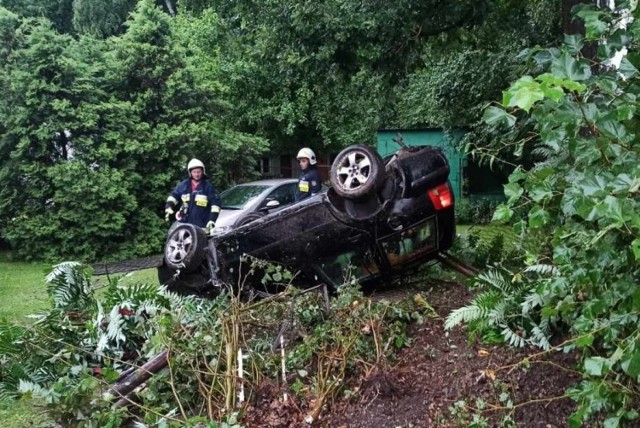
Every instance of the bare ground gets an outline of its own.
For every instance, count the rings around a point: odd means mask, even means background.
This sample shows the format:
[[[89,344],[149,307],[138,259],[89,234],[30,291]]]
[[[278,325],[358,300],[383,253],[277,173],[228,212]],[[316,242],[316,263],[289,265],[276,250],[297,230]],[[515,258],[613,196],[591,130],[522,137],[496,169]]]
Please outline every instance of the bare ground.
[[[563,397],[567,388],[579,381],[579,374],[574,371],[575,356],[557,352],[540,355],[540,349],[514,349],[502,346],[487,346],[469,341],[466,332],[459,328],[446,332],[443,327],[444,318],[453,309],[463,306],[472,297],[465,286],[450,282],[434,285],[425,297],[440,317],[426,318],[424,324],[412,326],[412,344],[398,353],[397,360],[349,388],[356,393],[349,398],[341,398],[324,408],[320,416],[311,422],[308,413],[309,404],[298,398],[283,399],[283,391],[275,385],[265,384],[258,391],[242,422],[246,427],[391,427],[463,427],[472,426],[564,427],[575,406],[569,398]]]

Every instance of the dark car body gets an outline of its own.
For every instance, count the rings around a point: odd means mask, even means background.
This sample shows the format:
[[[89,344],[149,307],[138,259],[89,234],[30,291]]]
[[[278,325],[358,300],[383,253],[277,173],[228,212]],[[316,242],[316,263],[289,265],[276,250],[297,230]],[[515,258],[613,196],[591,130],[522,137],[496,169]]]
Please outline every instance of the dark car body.
[[[160,269],[160,281],[194,289],[210,290],[223,284],[249,284],[261,288],[261,277],[258,273],[252,277],[246,273],[250,269],[241,267],[241,261],[246,255],[284,265],[296,274],[296,284],[304,287],[324,283],[334,289],[344,282],[347,271],[358,278],[361,284],[395,277],[425,263],[451,247],[455,234],[454,197],[448,178],[449,165],[441,149],[433,147],[404,148],[383,160],[367,146],[351,146],[339,154],[331,169],[332,187],[324,192],[234,229],[206,238],[195,228],[182,230],[194,259],[174,257],[180,244],[178,234],[170,235],[165,248],[165,263]]]

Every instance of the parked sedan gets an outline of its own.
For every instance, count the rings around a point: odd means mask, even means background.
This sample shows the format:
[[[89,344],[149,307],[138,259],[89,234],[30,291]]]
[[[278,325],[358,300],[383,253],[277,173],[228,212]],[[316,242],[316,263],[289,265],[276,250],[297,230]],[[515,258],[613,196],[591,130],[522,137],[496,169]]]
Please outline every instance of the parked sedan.
[[[362,283],[396,278],[434,258],[451,247],[455,235],[454,196],[448,179],[449,164],[441,149],[436,147],[402,147],[394,154],[383,159],[368,146],[357,145],[346,148],[338,154],[330,173],[331,189],[236,228],[208,237],[203,230],[192,225],[182,224],[169,233],[164,252],[164,263],[159,269],[159,280],[175,290],[189,289],[212,294],[227,286],[235,288],[240,284],[263,291],[263,272],[240,265],[246,255],[284,265],[296,274],[296,285],[306,287],[324,283],[334,289],[342,284],[347,270]]]
[[[222,205],[222,210],[216,222],[216,232],[219,233],[228,230],[233,227],[237,227],[279,210],[294,202],[297,183],[297,179],[266,179],[240,184],[232,187],[221,193]]]

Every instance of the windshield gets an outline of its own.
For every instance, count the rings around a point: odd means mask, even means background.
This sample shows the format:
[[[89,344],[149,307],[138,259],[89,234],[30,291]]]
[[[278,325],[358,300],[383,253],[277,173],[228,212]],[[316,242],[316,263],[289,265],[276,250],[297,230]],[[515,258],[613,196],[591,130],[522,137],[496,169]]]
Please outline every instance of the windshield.
[[[270,186],[258,185],[238,185],[226,190],[221,193],[222,205],[222,209],[243,209]]]

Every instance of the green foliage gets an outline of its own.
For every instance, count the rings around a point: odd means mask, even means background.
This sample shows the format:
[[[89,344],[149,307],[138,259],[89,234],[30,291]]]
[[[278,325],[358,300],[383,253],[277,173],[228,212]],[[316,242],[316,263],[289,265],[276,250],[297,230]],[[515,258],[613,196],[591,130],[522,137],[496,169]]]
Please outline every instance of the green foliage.
[[[0,368],[0,394],[4,397],[13,397],[19,393],[31,395],[47,402],[51,416],[66,426],[121,426],[122,412],[111,409],[110,403],[96,399],[96,392],[117,377],[116,369],[121,369],[124,364],[138,358],[140,346],[152,336],[154,330],[150,320],[163,308],[167,307],[168,301],[155,286],[139,284],[124,288],[115,281],[109,284],[101,299],[96,298],[90,279],[90,269],[77,263],[68,262],[56,266],[47,278],[52,308],[35,316],[36,323],[28,327],[17,327],[5,322],[0,327],[0,350],[4,363]]]
[[[128,14],[132,12],[138,0],[112,0],[108,1],[84,0],[75,0],[73,3],[73,27],[79,33],[92,35],[98,37],[107,37],[113,35],[120,34],[124,29],[124,24],[127,18]]]
[[[35,325],[26,327],[0,323],[0,353],[4,361],[0,368],[0,396],[7,400],[21,394],[45,401],[51,417],[65,426],[120,426],[126,420],[152,425],[179,426],[221,420],[221,426],[238,426],[233,411],[245,404],[238,401],[241,389],[247,397],[264,378],[281,379],[280,346],[284,346],[287,382],[300,398],[315,403],[317,412],[353,379],[359,379],[373,368],[382,369],[396,349],[407,345],[407,325],[421,318],[423,310],[414,302],[392,305],[387,302],[373,302],[363,296],[354,280],[345,284],[327,310],[321,293],[287,289],[284,293],[262,300],[243,301],[234,296],[224,295],[214,301],[180,296],[147,284],[123,284],[116,277],[99,293],[94,292],[87,267],[77,263],[68,262],[56,266],[47,278],[52,308],[39,314]],[[162,351],[168,349],[170,361],[168,369],[159,372],[131,397],[141,406],[136,409],[115,408],[109,395],[101,395],[121,371]],[[266,270],[272,278],[285,274],[276,268]],[[422,308],[431,308],[423,300]],[[297,341],[302,333],[305,340]]]
[[[233,122],[223,120],[229,113],[228,104],[220,101],[224,92],[214,81],[214,59],[201,63],[188,55],[189,40],[205,25],[216,20],[212,17],[193,22],[174,22],[149,1],[142,1],[127,23],[127,33],[104,42],[87,37],[76,39],[58,34],[44,21],[23,20],[0,8],[3,44],[0,82],[7,88],[0,100],[0,176],[5,184],[0,191],[0,223],[2,237],[10,242],[18,256],[36,259],[58,259],[64,256],[87,260],[128,257],[159,252],[164,237],[159,212],[168,191],[183,174],[187,159],[196,156],[206,162],[211,176],[221,185],[251,174],[255,160],[266,148],[264,140],[237,131]]]
[[[498,201],[489,199],[478,199],[462,198],[461,200],[457,200],[455,205],[456,219],[458,224],[480,225],[489,223],[492,219],[493,213],[498,204]]]
[[[526,342],[547,348],[552,339],[553,325],[572,337],[564,348],[581,350],[584,381],[571,391],[579,406],[569,422],[571,426],[579,426],[596,415],[605,418],[606,427],[637,423],[637,400],[640,395],[639,368],[640,352],[638,326],[640,311],[640,267],[637,248],[640,231],[640,151],[636,102],[640,92],[637,51],[639,46],[640,24],[636,19],[625,27],[616,25],[625,13],[639,15],[635,3],[617,2],[615,11],[587,6],[578,8],[578,15],[586,20],[586,39],[568,35],[560,48],[528,50],[522,54],[531,68],[503,94],[502,107],[494,107],[485,117],[491,126],[506,133],[495,144],[487,157],[510,156],[530,156],[531,166],[517,168],[511,175],[505,191],[508,201],[495,212],[494,219],[514,222],[514,230],[521,241],[540,243],[523,249],[525,266],[518,273],[484,278],[484,282],[493,288],[480,294],[472,306],[454,311],[448,319],[448,326],[471,319],[482,319],[509,327],[505,339],[516,345]],[[597,38],[600,44],[595,58],[583,58],[580,48],[585,42]],[[613,58],[622,46],[629,50],[616,69]],[[500,108],[512,119],[497,120]]]
[[[281,146],[289,148],[303,140],[312,146],[325,145],[334,148],[371,141],[377,128],[392,121],[395,99],[393,89],[404,76],[421,66],[420,51],[430,38],[481,20],[484,16],[488,2],[460,0],[443,5],[436,1],[405,0],[388,4],[382,9],[376,4],[347,0],[264,2],[260,4],[217,2],[214,7],[224,21],[229,42],[223,44],[225,51],[224,71],[234,77],[230,82],[234,102],[246,127],[262,133]]]
[[[502,89],[517,70],[516,54],[522,49],[540,43],[547,44],[558,38],[560,2],[554,1],[524,2],[516,1],[496,2],[487,10],[483,19],[468,27],[464,27],[442,35],[437,39],[423,45],[422,55],[423,67],[408,75],[398,90],[398,121],[400,126],[415,126],[419,124],[449,128],[468,128],[471,132],[482,115],[482,110],[488,101],[497,97]],[[473,132],[473,141],[478,142],[478,134]]]

